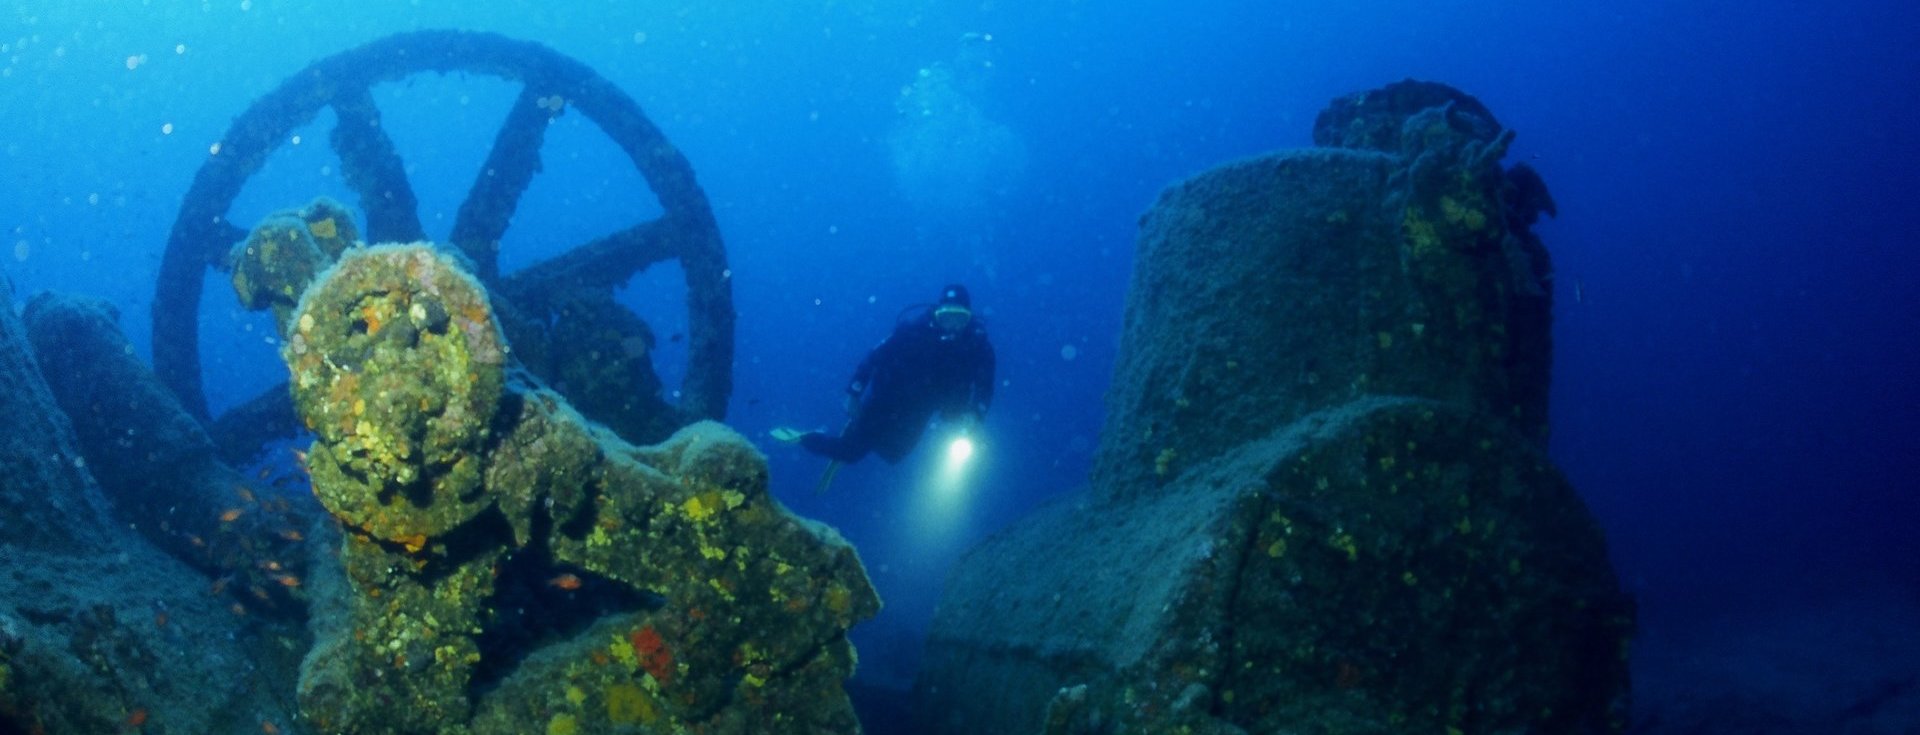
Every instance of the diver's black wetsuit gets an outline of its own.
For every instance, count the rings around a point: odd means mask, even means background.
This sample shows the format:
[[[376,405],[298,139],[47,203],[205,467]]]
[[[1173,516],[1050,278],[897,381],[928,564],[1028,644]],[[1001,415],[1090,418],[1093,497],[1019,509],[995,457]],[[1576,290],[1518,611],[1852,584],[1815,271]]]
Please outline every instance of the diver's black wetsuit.
[[[846,390],[860,402],[850,423],[839,438],[816,432],[804,435],[799,442],[807,450],[844,463],[856,462],[871,451],[892,464],[901,460],[914,448],[936,411],[951,419],[970,415],[983,419],[994,392],[995,356],[984,329],[976,319],[958,332],[950,332],[935,325],[925,310],[908,317],[860,363]]]

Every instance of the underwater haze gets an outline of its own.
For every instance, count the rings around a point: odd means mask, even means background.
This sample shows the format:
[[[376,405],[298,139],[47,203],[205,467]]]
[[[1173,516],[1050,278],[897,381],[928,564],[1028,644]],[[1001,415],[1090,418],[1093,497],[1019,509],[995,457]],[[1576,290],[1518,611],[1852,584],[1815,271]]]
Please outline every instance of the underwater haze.
[[[727,246],[738,325],[729,423],[768,455],[774,495],[796,513],[835,526],[858,550],[885,609],[853,630],[862,686],[907,689],[949,570],[967,549],[1049,500],[1086,486],[1118,348],[1140,217],[1166,186],[1226,162],[1308,144],[1314,118],[1333,98],[1407,78],[1443,82],[1478,98],[1517,136],[1506,160],[1530,164],[1550,186],[1559,214],[1534,226],[1554,259],[1551,455],[1599,520],[1620,580],[1638,604],[1634,729],[1641,732],[1920,732],[1920,242],[1910,202],[1920,187],[1920,10],[1897,0],[1790,3],[1253,2],[1245,0],[1070,1],[360,2],[25,0],[0,11],[0,265],[19,299],[44,290],[106,297],[142,358],[152,358],[151,305],[168,234],[190,182],[236,114],[311,62],[402,30],[483,30],[539,43],[583,62],[631,96],[695,168]],[[940,485],[938,434],[898,465],[872,458],[840,469],[828,490],[815,494],[824,461],[766,438],[772,427],[839,428],[844,383],[905,306],[932,302],[949,282],[966,283],[998,353],[998,389],[973,473],[959,490]],[[563,114],[548,130],[542,165],[501,243],[501,268],[509,272],[659,213],[660,206],[626,157],[581,114]],[[416,192],[428,237],[443,241],[519,87],[489,76],[422,74],[372,90]],[[241,309],[216,273],[201,297],[201,359],[215,415],[287,379],[270,316]],[[288,139],[242,191],[229,219],[243,228],[321,194],[356,203],[327,144],[329,112]],[[686,286],[670,263],[637,276],[619,295],[661,338],[652,354],[671,401],[687,368]],[[1778,710],[1770,722],[1732,724],[1714,705]]]

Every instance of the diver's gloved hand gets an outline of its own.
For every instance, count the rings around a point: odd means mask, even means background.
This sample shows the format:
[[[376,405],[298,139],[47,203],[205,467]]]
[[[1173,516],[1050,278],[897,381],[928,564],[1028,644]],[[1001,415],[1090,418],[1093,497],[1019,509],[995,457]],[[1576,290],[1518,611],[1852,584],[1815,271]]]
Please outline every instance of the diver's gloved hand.
[[[795,443],[799,442],[805,433],[797,429],[783,426],[772,429],[769,433],[771,437],[777,441],[784,443]]]

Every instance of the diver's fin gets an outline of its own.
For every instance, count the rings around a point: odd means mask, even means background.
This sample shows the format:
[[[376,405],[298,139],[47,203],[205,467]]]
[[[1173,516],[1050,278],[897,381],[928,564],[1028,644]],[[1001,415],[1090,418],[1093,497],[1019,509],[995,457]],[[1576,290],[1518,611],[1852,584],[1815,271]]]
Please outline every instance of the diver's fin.
[[[818,495],[822,494],[827,490],[835,476],[841,463],[836,460],[831,460],[828,464],[817,484],[815,494]]]

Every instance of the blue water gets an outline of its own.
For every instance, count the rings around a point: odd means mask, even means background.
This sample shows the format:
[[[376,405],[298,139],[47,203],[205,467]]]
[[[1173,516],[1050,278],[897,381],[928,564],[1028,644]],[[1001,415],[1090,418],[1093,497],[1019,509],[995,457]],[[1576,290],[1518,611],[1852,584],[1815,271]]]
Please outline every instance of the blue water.
[[[0,266],[23,295],[51,288],[111,298],[137,346],[149,351],[148,306],[167,231],[191,177],[234,114],[309,61],[391,33],[420,28],[486,29],[542,43],[585,62],[632,95],[695,166],[727,241],[739,314],[737,386],[728,422],[769,450],[776,493],[795,511],[834,523],[858,546],[888,609],[856,632],[866,677],[907,677],[948,568],[963,550],[1040,502],[1082,484],[1102,418],[1101,397],[1115,358],[1137,218],[1166,184],[1231,159],[1308,143],[1312,117],[1332,98],[1410,76],[1446,82],[1477,96],[1519,136],[1509,158],[1538,168],[1559,202],[1560,217],[1538,225],[1557,266],[1552,452],[1607,529],[1613,556],[1654,640],[1763,610],[1812,609],[1839,599],[1920,599],[1920,380],[1920,229],[1911,217],[1920,183],[1920,14],[1908,2],[1748,3],[1254,2],[1239,0],[1008,3],[848,2],[462,3],[130,2],[33,0],[0,13]],[[820,461],[763,440],[773,425],[833,426],[843,380],[904,304],[929,301],[946,281],[967,282],[995,337],[1002,381],[982,459],[965,497],[934,496],[926,481],[938,458],[926,449],[897,467],[872,460],[843,470],[828,495],[811,495]],[[658,207],[624,158],[580,115],[565,115],[547,138],[545,163],[503,244],[508,270],[640,220]],[[442,238],[516,87],[491,78],[424,76],[375,90],[408,164],[429,234]],[[212,282],[203,309],[203,353],[216,412],[282,379],[266,318],[237,311],[223,282]],[[323,115],[251,182],[229,219],[242,224],[324,193],[350,200],[328,149]],[[685,329],[677,273],[662,267],[622,293],[664,335]],[[658,368],[673,382],[684,347],[664,342]]]

